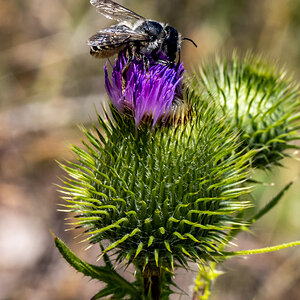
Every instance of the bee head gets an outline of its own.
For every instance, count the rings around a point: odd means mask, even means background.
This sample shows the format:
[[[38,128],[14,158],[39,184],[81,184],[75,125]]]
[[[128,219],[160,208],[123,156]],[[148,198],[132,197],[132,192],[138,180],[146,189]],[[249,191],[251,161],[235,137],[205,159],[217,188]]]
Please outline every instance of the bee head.
[[[175,61],[176,56],[177,52],[179,49],[179,36],[178,32],[175,28],[168,25],[165,28],[166,36],[164,40],[162,48],[164,53],[168,56],[170,61]]]

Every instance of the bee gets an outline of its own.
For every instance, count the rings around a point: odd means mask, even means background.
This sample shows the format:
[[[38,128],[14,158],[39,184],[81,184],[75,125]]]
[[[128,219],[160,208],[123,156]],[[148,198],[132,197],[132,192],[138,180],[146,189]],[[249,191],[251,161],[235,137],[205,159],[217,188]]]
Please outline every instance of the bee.
[[[190,40],[197,48],[197,45],[190,39],[186,38],[182,38],[181,34],[174,28],[166,24],[147,19],[111,0],[90,0],[90,2],[96,9],[96,10],[107,18],[118,21],[120,23],[98,31],[96,34],[89,38],[87,43],[90,47],[90,55],[100,58],[108,58],[118,53],[126,48],[128,55],[128,60],[122,72],[124,78],[126,76],[126,72],[130,65],[134,57],[141,59],[145,62],[146,69],[149,64],[149,60],[152,59],[157,62],[168,65],[174,64],[178,54],[178,65],[180,61],[180,56],[181,42],[184,40]]]

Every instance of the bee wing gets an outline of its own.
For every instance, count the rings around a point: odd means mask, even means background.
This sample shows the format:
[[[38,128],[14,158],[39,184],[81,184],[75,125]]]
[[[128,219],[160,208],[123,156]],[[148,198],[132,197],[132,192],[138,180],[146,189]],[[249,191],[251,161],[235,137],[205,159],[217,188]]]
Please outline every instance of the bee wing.
[[[107,18],[119,21],[120,22],[125,21],[129,21],[133,22],[141,19],[145,19],[145,18],[126,8],[110,0],[90,0],[91,4],[96,7],[96,10]]]
[[[139,41],[149,41],[150,39],[149,35],[141,33],[138,33],[132,30],[128,27],[124,25],[115,25],[99,31],[88,40],[87,43],[90,46],[100,46],[98,47],[107,46],[116,46],[126,44],[130,42]]]

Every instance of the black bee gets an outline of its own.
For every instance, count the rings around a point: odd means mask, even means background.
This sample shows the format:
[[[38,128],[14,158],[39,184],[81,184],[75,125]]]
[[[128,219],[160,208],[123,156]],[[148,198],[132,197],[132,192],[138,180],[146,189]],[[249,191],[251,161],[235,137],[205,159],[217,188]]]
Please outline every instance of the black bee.
[[[180,61],[180,49],[182,40],[189,40],[197,47],[193,41],[187,38],[182,38],[181,34],[174,28],[168,25],[153,20],[149,20],[122,6],[110,0],[90,0],[91,4],[96,7],[97,11],[110,19],[118,21],[119,23],[99,31],[88,40],[91,55],[101,58],[108,58],[126,48],[128,49],[128,61],[126,66],[124,67],[123,74],[125,74],[133,58],[136,57],[145,61],[146,65],[150,58],[161,63],[168,64],[174,64],[177,54]]]

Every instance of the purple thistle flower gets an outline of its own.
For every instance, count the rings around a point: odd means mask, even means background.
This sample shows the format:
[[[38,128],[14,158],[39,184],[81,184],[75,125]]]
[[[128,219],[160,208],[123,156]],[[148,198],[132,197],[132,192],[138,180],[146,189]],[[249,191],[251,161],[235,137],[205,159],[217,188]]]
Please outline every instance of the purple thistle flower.
[[[111,101],[118,111],[122,113],[126,111],[130,111],[134,117],[136,126],[139,126],[141,122],[145,119],[151,118],[153,126],[162,118],[165,119],[171,110],[175,100],[179,98],[181,94],[181,84],[184,68],[182,62],[178,67],[174,66],[163,65],[150,59],[149,69],[146,71],[143,60],[139,60],[134,58],[126,73],[127,79],[125,91],[122,91],[122,71],[127,62],[126,51],[122,51],[114,63],[110,81],[107,69],[107,62],[105,66],[105,87]]]

